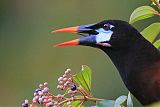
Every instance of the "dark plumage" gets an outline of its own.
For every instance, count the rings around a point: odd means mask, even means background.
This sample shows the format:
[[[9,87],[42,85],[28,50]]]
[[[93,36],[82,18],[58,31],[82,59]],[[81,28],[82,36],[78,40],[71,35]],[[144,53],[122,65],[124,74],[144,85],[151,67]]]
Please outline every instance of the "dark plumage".
[[[78,26],[76,27],[66,28],[54,31],[55,32],[77,32],[83,34],[89,34],[86,37],[56,45],[56,47],[59,46],[81,45],[89,46],[99,48],[105,52],[111,59],[114,64],[118,70],[121,76],[124,83],[128,89],[143,105],[147,105],[155,102],[160,101],[160,52],[148,41],[134,28],[129,24],[126,22],[118,20],[107,20],[99,23],[88,25]]]

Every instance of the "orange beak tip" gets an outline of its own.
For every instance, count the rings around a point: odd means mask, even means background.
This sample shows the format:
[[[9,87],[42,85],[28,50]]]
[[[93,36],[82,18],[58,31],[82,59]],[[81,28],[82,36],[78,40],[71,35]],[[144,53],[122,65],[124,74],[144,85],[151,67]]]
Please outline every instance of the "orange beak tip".
[[[53,48],[56,48],[60,46],[72,46],[79,45],[79,40],[77,39],[75,40],[73,40],[62,43],[58,44],[53,46]]]
[[[74,33],[78,32],[78,26],[73,27],[65,28],[55,30],[50,33],[61,32],[69,32]]]

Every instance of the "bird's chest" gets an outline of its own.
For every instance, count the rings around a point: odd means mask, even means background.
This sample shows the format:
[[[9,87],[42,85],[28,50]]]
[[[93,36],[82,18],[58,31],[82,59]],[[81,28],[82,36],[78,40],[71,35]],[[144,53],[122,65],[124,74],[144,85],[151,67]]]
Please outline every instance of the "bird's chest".
[[[137,99],[142,100],[140,101],[146,103],[150,102],[155,101],[160,99],[160,65],[155,65],[157,66],[153,66],[149,67],[142,72],[141,70],[141,72],[139,71],[140,72],[133,71],[129,73],[126,77],[125,82],[125,84],[134,96],[136,96]]]

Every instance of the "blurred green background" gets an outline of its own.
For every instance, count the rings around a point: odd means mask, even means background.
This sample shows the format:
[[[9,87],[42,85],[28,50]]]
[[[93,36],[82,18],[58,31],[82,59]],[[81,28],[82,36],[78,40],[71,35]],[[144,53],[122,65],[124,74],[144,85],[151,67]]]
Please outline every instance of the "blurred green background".
[[[80,71],[81,65],[85,64],[92,68],[93,72],[92,79],[92,92],[96,97],[110,99],[114,99],[123,94],[127,95],[128,91],[124,85],[116,69],[108,57],[100,50],[88,47],[80,47],[82,46],[73,47],[51,48],[54,44],[68,40],[74,39],[80,37],[75,34],[65,33],[59,33],[51,34],[50,32],[56,29],[66,27],[93,23],[108,19],[119,19],[123,20],[128,21],[130,15],[135,8],[142,5],[149,5],[151,1],[147,0],[62,0],[1,0],[0,3],[0,97],[0,107],[16,107],[21,106],[21,104],[25,98],[31,99],[33,95],[34,89],[38,87],[39,83],[48,82],[52,93],[59,93],[56,89],[57,83],[57,78],[62,75],[66,68],[71,68],[75,72]],[[153,22],[157,22],[158,18],[151,18],[134,24],[135,27],[140,31],[147,26]],[[134,101],[135,107],[140,107],[140,104],[136,101]]]

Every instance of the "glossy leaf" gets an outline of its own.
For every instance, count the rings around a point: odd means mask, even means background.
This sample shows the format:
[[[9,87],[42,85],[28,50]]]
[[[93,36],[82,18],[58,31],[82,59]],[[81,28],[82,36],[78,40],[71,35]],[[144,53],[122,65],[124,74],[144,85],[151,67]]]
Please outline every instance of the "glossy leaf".
[[[155,15],[156,14],[158,14],[158,12],[153,8],[149,6],[142,6],[137,8],[136,8],[133,12],[130,17],[129,23],[131,23],[131,24],[137,21],[151,17]]]
[[[78,84],[82,86],[82,88],[89,92],[91,91],[91,70],[88,66],[84,65],[83,64],[82,69],[78,74],[73,77],[74,81],[78,83]]]
[[[127,99],[127,107],[133,107],[133,104],[130,92],[129,93]]]
[[[71,103],[72,107],[78,107],[81,103],[82,102],[78,100],[76,101],[72,101]],[[68,107],[67,102],[62,106],[67,107]],[[83,107],[85,106],[80,106]]]
[[[160,39],[158,40],[154,43],[154,45],[156,48],[160,48]]]
[[[127,100],[127,96],[121,95],[123,96],[118,97],[115,101],[114,107],[121,107],[122,104]]]
[[[114,107],[114,105],[115,101],[113,100],[104,100],[100,102],[98,102],[96,106],[99,107]]]
[[[153,42],[157,36],[160,32],[160,23],[154,23],[152,24],[143,30],[141,33],[148,41]]]
[[[81,101],[77,100],[78,101],[74,101],[71,103],[72,107],[78,107],[81,103]],[[82,106],[81,105],[81,107],[82,107]]]

